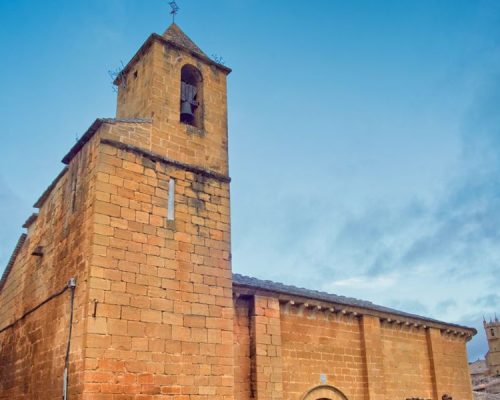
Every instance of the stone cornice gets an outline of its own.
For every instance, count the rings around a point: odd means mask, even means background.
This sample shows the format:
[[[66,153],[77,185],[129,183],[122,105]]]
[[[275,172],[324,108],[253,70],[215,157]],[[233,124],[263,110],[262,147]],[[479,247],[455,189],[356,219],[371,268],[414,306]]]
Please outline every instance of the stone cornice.
[[[210,178],[227,183],[231,181],[230,177],[226,175],[200,167],[174,160],[157,154],[141,148],[110,139],[103,138],[100,143],[112,146],[121,150],[129,151],[147,158],[154,162],[158,162],[169,165]]]
[[[223,71],[226,75],[231,73],[231,69],[223,65],[216,62],[208,57],[193,51],[187,48],[182,46],[175,42],[167,39],[160,35],[153,32],[146,40],[140,48],[131,59],[123,69],[117,77],[113,83],[118,86],[123,78],[132,68],[136,63],[146,52],[149,48],[154,42],[158,42],[164,45],[168,45],[183,51],[198,59]]]
[[[137,118],[128,119],[122,118],[97,118],[93,123],[82,136],[77,142],[63,158],[62,163],[67,165],[100,128],[104,124],[128,123],[135,124],[151,124],[152,120],[151,119]]]
[[[359,306],[327,301],[312,297],[307,297],[279,291],[273,291],[249,285],[243,285],[233,282],[233,293],[235,297],[241,297],[258,295],[278,298],[285,310],[291,307],[299,307],[310,312],[336,315],[354,318],[359,318],[364,315],[368,315],[379,318],[380,322],[385,325],[389,325],[393,327],[422,329],[435,328],[440,330],[443,335],[457,336],[469,340],[477,333],[476,329],[459,325],[435,320],[410,314],[395,311],[394,313],[382,311],[366,306]]]

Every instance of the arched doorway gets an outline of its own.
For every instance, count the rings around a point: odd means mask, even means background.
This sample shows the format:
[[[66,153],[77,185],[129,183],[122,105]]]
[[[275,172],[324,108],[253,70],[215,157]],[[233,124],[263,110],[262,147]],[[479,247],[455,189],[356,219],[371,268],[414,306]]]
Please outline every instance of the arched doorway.
[[[328,385],[321,385],[313,388],[308,391],[302,396],[301,400],[348,400],[348,398],[338,389],[332,386]]]

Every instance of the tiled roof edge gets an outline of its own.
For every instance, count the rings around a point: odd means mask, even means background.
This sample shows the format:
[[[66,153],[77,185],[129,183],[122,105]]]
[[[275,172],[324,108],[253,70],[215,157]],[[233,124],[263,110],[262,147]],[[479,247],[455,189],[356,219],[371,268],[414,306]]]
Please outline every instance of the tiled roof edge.
[[[437,320],[430,318],[397,310],[382,306],[377,305],[368,301],[360,300],[353,298],[341,296],[325,292],[302,288],[268,280],[263,280],[239,274],[233,273],[233,284],[237,286],[243,286],[273,292],[297,296],[310,299],[322,301],[365,309],[387,314],[414,319],[442,326],[457,328],[473,332],[473,335],[477,333],[477,329],[469,327]]]
[[[119,118],[97,118],[84,134],[63,158],[62,162],[67,165],[93,136],[102,125],[106,123],[151,123],[152,119],[136,118],[131,119]],[[67,171],[68,167],[66,165],[58,175],[42,194],[33,207],[36,208],[40,208],[46,200],[58,182]]]
[[[181,50],[185,51],[194,57],[202,60],[209,64],[214,66],[218,68],[227,74],[231,74],[232,70],[224,65],[218,63],[203,54],[201,54],[183,46],[156,33],[150,35],[139,49],[118,75],[113,84],[118,86],[122,77],[128,73],[138,60],[145,52],[155,40],[159,41],[163,44],[171,45],[171,46]]]
[[[35,222],[38,217],[38,213],[32,213],[27,219],[23,225],[22,227],[27,229],[28,228]]]
[[[179,45],[197,53],[205,57],[207,56],[203,51],[175,22],[173,22],[166,30],[162,35],[165,39],[173,41]]]
[[[65,166],[52,182],[45,190],[32,207],[37,208],[41,208],[52,191],[58,182],[64,175],[67,171],[68,168]]]
[[[4,286],[8,276],[10,273],[17,257],[28,235],[24,233],[20,235],[20,236],[14,250],[4,271],[0,280],[0,291],[2,290]]]
[[[167,39],[162,36],[158,34],[154,33],[152,36],[159,40],[165,44],[169,44],[179,49],[186,51],[191,54],[191,55],[204,61],[211,65],[212,65],[228,74],[232,72],[232,69],[213,60],[207,56],[196,52],[179,44],[174,41]]]

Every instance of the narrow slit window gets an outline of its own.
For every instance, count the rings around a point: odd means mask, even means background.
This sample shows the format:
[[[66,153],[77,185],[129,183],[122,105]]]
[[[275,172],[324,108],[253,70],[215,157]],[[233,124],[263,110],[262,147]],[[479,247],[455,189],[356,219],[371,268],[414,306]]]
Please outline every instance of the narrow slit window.
[[[78,202],[78,177],[80,166],[80,156],[77,156],[73,172],[71,186],[71,212],[73,213],[77,210]]]
[[[78,177],[77,171],[78,172],[77,170],[74,174],[72,182],[72,192],[71,207],[71,211],[74,212],[76,211],[77,190],[77,186],[78,182],[77,183]]]
[[[175,181],[174,179],[170,179],[169,184],[168,195],[168,199],[167,220],[169,221],[173,221],[175,217],[175,199],[174,201],[175,195]]]

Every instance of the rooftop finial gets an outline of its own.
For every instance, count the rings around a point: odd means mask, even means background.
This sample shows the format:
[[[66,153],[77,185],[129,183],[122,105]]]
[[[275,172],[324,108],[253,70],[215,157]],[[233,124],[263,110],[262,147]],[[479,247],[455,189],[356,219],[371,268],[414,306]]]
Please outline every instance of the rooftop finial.
[[[172,16],[172,22],[175,23],[175,17],[180,9],[175,0],[173,0],[168,3],[170,5],[171,9],[170,13]]]

